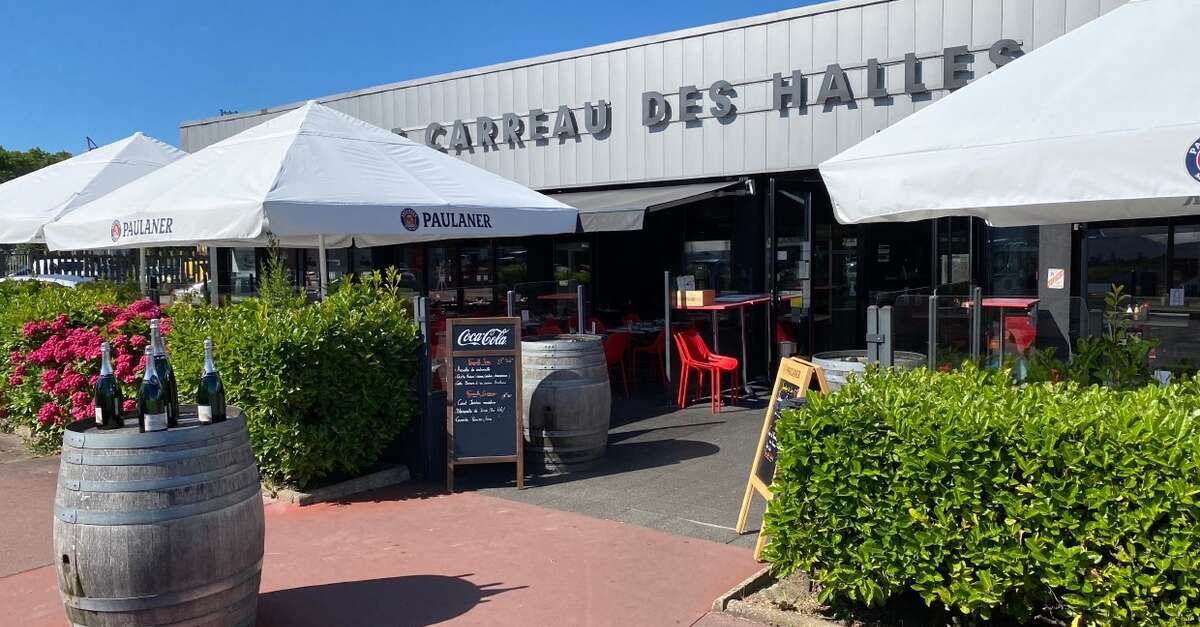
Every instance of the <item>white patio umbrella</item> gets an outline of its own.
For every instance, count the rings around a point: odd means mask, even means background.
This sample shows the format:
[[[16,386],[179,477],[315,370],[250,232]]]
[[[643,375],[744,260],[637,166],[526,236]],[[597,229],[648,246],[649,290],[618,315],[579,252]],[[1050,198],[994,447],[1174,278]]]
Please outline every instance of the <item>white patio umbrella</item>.
[[[1200,6],[1196,0],[1134,0],[1048,43],[819,165],[839,222],[909,221],[946,216],[976,216],[998,226],[1047,224],[1200,214],[1195,197],[1200,194],[1200,83],[1193,63]]]
[[[199,151],[87,205],[46,227],[47,244],[54,250],[191,244],[230,245],[264,244],[274,237],[283,246],[318,246],[322,257],[321,284],[326,283],[324,248],[349,246],[354,241],[366,246],[444,239],[521,236],[575,232],[577,210],[514,182],[312,101],[301,107]]]
[[[139,132],[125,138],[0,184],[0,244],[39,243],[43,241],[43,225],[124,185],[183,157],[187,153]]]

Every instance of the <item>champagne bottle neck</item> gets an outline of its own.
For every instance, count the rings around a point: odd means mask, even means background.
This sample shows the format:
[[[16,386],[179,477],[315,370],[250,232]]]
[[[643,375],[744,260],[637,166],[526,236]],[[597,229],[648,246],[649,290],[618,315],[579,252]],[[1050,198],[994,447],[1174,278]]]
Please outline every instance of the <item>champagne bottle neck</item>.
[[[204,368],[203,372],[205,375],[210,374],[215,374],[216,370],[213,355],[213,346],[211,340],[206,340],[204,346]]]
[[[100,375],[101,377],[108,376],[112,376],[113,372],[111,364],[110,351],[110,343],[104,342],[101,347],[101,362]]]
[[[166,355],[158,319],[150,321],[150,347],[153,355]]]
[[[155,371],[153,360],[154,354],[151,347],[147,347],[145,355],[146,359],[144,373],[143,382],[150,382],[157,379],[157,375]]]

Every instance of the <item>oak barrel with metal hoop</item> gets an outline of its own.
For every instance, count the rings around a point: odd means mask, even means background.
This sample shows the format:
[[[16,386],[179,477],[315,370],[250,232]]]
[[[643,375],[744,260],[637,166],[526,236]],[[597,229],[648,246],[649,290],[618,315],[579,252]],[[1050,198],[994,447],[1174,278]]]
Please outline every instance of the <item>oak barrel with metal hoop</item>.
[[[229,406],[227,421],[205,426],[196,421],[195,406],[183,406],[178,427],[163,432],[139,433],[135,417],[119,430],[99,431],[90,420],[73,423],[65,431],[56,499],[53,535],[60,592],[71,625],[106,627],[141,625],[211,626],[254,625],[263,553],[264,519],[259,476],[242,411]]]
[[[607,365],[600,337],[595,335],[566,335],[525,337],[522,342],[522,393],[524,417],[526,461],[536,470],[551,473],[575,472],[589,468],[601,459],[606,448],[610,423],[611,397]]]

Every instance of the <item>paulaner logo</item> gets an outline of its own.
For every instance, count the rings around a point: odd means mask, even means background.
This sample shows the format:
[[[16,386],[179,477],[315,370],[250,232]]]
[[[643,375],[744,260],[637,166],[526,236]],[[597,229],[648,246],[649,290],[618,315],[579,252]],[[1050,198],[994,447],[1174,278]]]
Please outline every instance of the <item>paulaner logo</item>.
[[[450,212],[422,212],[421,216],[423,226],[430,228],[471,228],[492,229],[491,216],[484,213]]]
[[[504,346],[508,343],[507,339],[510,330],[503,328],[493,328],[483,332],[479,332],[468,329],[464,329],[457,338],[457,344],[460,346]]]
[[[122,237],[169,234],[173,234],[173,217],[158,218],[142,219],[121,222],[123,221],[114,220],[110,228],[110,235],[114,243]]]
[[[1200,181],[1200,139],[1197,139],[1190,147],[1186,154],[1185,163],[1188,172],[1195,180]]]
[[[410,208],[406,208],[402,210],[400,217],[403,225],[408,231],[416,231],[419,227],[420,223],[420,219],[416,211]]]

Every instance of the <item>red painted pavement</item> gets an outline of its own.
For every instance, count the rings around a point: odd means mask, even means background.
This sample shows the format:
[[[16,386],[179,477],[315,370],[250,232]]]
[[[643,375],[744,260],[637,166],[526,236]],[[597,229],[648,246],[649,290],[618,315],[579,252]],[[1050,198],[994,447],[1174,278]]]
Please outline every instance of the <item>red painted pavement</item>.
[[[474,494],[426,495],[412,487],[373,495],[385,500],[297,507],[274,504],[267,507],[267,541],[258,624],[262,626],[364,626],[449,624],[456,625],[690,625],[704,616],[715,598],[759,569],[747,549],[676,536],[644,528]],[[51,566],[0,579],[0,623],[35,626],[65,624]]]

